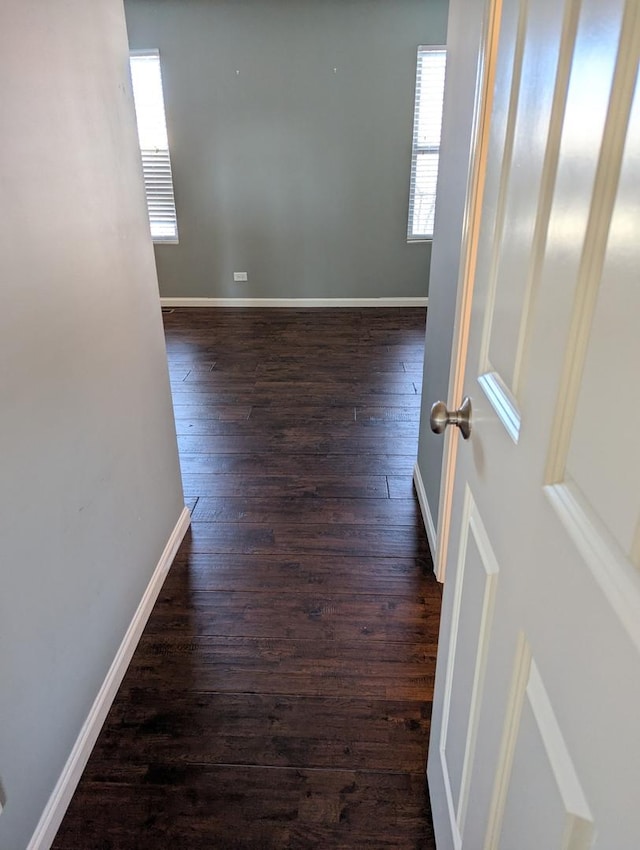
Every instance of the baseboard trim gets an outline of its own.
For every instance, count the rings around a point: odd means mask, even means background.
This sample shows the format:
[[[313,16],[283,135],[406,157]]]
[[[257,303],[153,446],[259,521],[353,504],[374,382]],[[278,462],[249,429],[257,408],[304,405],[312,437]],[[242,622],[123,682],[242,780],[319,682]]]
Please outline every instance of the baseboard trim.
[[[140,638],[172,562],[191,521],[189,510],[185,506],[173,530],[103,683],[84,723],[77,739],[26,850],[49,850],[62,821],[108,713]]]
[[[355,308],[378,307],[426,307],[428,303],[428,297],[392,297],[370,298],[255,298],[161,297],[160,302],[163,307],[272,307],[276,308],[347,307]]]
[[[434,564],[436,563],[437,538],[436,529],[431,512],[419,467],[416,461],[414,466],[413,477],[414,484],[425,528],[430,549]]]

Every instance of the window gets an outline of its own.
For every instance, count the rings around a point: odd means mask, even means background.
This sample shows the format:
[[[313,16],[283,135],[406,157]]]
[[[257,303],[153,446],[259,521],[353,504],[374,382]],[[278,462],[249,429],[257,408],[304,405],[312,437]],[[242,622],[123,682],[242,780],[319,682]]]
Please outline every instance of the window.
[[[130,57],[131,73],[139,139],[151,234],[153,242],[178,242],[176,214],[163,97],[159,54],[157,50],[133,51]]]
[[[442,117],[446,55],[446,48],[421,46],[418,50],[410,190],[408,228],[408,240],[413,241],[429,239],[433,238],[434,218]]]

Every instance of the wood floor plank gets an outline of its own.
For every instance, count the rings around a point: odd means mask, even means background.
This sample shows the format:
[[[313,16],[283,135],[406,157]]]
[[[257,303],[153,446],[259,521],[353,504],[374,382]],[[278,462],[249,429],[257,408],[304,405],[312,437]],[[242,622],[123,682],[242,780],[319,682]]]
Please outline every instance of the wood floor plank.
[[[185,505],[189,510],[192,516],[194,512],[199,499],[198,495],[194,495],[188,494],[190,495],[185,495],[184,502]]]
[[[367,475],[412,475],[415,458],[414,453],[402,454],[390,454],[384,453],[385,446],[381,446],[381,453],[347,455],[331,454],[265,452],[216,454],[211,452],[201,453],[188,453],[182,450],[180,457],[182,472],[188,474],[204,472],[229,473],[251,475],[278,475],[285,476],[303,473],[309,478],[321,477],[328,475],[356,476]]]
[[[362,641],[364,651],[375,641],[437,641],[439,621],[439,600],[433,598],[431,606],[422,596],[416,598],[363,594],[354,597],[349,594],[303,594],[282,590],[277,594],[272,592],[210,591],[195,591],[188,586],[162,589],[146,628],[147,635],[182,633],[198,636],[210,635],[311,640],[320,639]]]
[[[199,377],[190,382],[179,380],[171,381],[172,393],[175,399],[181,401],[189,397],[196,398],[202,394],[215,396],[219,394],[232,393],[249,399],[256,390],[256,379],[245,374],[244,370],[239,368],[240,375],[232,373],[213,370],[208,373],[199,373]],[[405,380],[404,385],[408,388],[413,383],[409,380]]]
[[[304,444],[312,441],[317,444],[336,442],[349,443],[353,452],[379,449],[381,442],[391,441],[406,444],[409,448],[414,446],[418,436],[418,422],[376,422],[357,420],[352,416],[350,421],[338,424],[320,420],[312,423],[307,419],[291,419],[288,412],[280,412],[270,420],[269,439],[263,447],[266,452],[272,444],[278,447],[284,442]],[[185,414],[176,409],[175,419],[178,436],[219,436],[261,438],[265,440],[265,420],[259,421],[250,415],[243,420],[225,420],[206,418],[192,412]]]
[[[222,522],[233,522],[311,524],[326,523],[359,524],[392,523],[397,526],[402,525],[414,526],[421,521],[418,505],[413,498],[395,499],[390,506],[386,500],[347,498],[301,498],[281,495],[264,498],[255,497],[201,496],[192,514],[193,521]]]
[[[162,592],[176,590],[186,586],[192,590],[265,591],[277,592],[285,589],[299,593],[334,592],[353,595],[368,594],[381,594],[387,597],[404,596],[415,598],[433,589],[436,584],[430,559],[405,558],[333,557],[329,559],[322,555],[308,555],[295,557],[255,555],[198,555],[184,551],[179,553],[164,584]]]
[[[145,764],[152,748],[155,760],[164,763],[233,764],[334,769],[364,769],[380,771],[412,771],[425,749],[429,728],[430,704],[421,701],[285,696],[265,694],[209,693],[167,690],[133,689],[119,700],[120,723],[107,726],[100,758],[93,760],[85,775],[91,781],[118,770],[118,764]]]
[[[299,405],[288,399],[282,399],[271,402],[258,403],[253,399],[249,420],[266,430],[275,427],[287,428],[303,425],[314,429],[332,427],[349,426],[356,421],[355,413],[356,409],[353,403],[341,404],[335,401],[325,404],[313,404],[303,401]]]
[[[401,406],[385,404],[386,405],[357,405],[355,408],[355,418],[358,423],[376,425],[382,423],[410,423],[418,424],[420,416],[420,408],[416,405],[409,405]]]
[[[379,375],[397,375],[402,372],[404,378],[409,370],[402,361],[392,362],[386,357],[382,358],[380,363],[372,367],[370,354],[364,347],[359,356],[352,354],[347,355],[339,351],[328,355],[319,363],[316,357],[286,357],[272,358],[258,365],[255,373],[257,377],[267,377],[299,379],[308,379],[309,373],[320,376],[335,376],[336,372],[340,371],[366,368],[370,374]]]
[[[178,371],[183,369],[188,370],[189,374],[204,372],[210,372],[213,368],[216,362],[212,360],[201,360],[196,358],[188,359],[184,359],[174,358],[169,363],[169,369],[170,373],[175,370]]]
[[[429,557],[428,544],[425,537],[416,534],[414,528],[406,526],[361,525],[328,523],[319,523],[309,526],[294,524],[197,522],[192,525],[183,545],[185,551],[196,553],[312,554],[368,556],[377,557]]]
[[[290,378],[260,377],[255,380],[255,387],[258,392],[272,393],[279,396],[286,394],[293,396],[301,395],[307,398],[314,398],[327,392],[344,391],[360,394],[368,393],[390,395],[414,395],[415,391],[412,380],[407,378],[404,373],[400,373],[400,377],[395,373],[372,372],[368,371],[367,375],[361,377],[356,382],[344,374],[335,373],[332,377],[328,375],[323,375],[315,380],[310,379],[308,375],[298,379]],[[209,379],[208,374],[203,381],[203,387]]]
[[[389,494],[386,475],[360,475],[356,476],[328,475],[315,476],[302,474],[276,475],[264,475],[245,473],[229,473],[201,472],[191,473],[183,471],[183,483],[185,494],[192,495],[208,495],[214,498],[225,496],[266,499],[285,498],[298,499],[389,499]]]
[[[177,690],[259,693],[322,697],[366,697],[385,699],[432,701],[437,643],[375,642],[375,654],[364,652],[361,641],[321,640],[298,640],[239,637],[144,634],[123,683],[124,691],[144,681],[146,687],[163,689],[168,681]]]
[[[368,456],[378,451],[382,442],[385,446],[388,456],[411,457],[412,448],[417,438],[417,434],[410,436],[400,434],[388,437],[376,434],[367,429],[359,431],[354,430],[346,434],[325,434],[310,432],[300,435],[284,431],[265,437],[255,434],[243,434],[239,428],[239,433],[228,435],[199,435],[197,430],[211,430],[206,427],[202,429],[195,428],[196,433],[192,437],[189,427],[183,427],[179,421],[177,425],[179,450],[186,455],[201,454],[213,454],[220,455],[229,454],[282,453],[295,452],[299,454],[323,455],[327,454]]]
[[[185,381],[190,372],[189,368],[170,368],[169,373],[170,381],[172,385],[182,381]]]
[[[80,788],[72,804],[68,823],[62,826],[56,850],[66,850],[80,846],[87,850],[121,850],[127,846],[143,850],[176,847],[192,850],[275,850],[316,847],[350,850],[361,847],[382,850],[433,846],[424,775],[362,771],[329,771],[291,768],[203,765],[172,765],[152,763],[143,767],[129,766],[112,782],[108,773],[102,781],[89,782]],[[84,830],[77,825],[84,821]]]
[[[203,422],[214,420],[222,422],[241,422],[249,418],[252,409],[250,404],[226,405],[205,402],[201,403],[193,403],[179,404],[174,401],[174,412],[176,419],[183,418],[195,418]]]
[[[238,421],[242,419],[250,419],[252,423],[260,425],[264,432],[265,426],[291,427],[296,425],[303,424],[314,427],[349,425],[356,421],[354,404],[350,403],[320,405],[303,404],[294,404],[289,401],[278,400],[274,403],[255,404],[255,398],[250,405],[218,405],[201,397],[193,398],[186,397],[182,401],[174,397],[173,404],[176,417],[180,419],[193,418],[203,422],[211,418],[224,418],[216,415],[216,411],[237,410],[244,414],[233,419],[229,416],[223,417],[230,421]],[[419,421],[415,418],[414,425]],[[212,410],[212,416],[207,414]]]
[[[412,475],[396,476],[387,476],[389,497],[394,500],[405,500],[413,498],[415,501],[415,491]]]

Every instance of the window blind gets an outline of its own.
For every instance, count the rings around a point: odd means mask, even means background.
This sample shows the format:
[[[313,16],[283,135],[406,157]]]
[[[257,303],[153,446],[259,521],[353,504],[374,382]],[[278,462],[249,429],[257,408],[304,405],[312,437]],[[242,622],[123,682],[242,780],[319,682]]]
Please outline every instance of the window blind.
[[[151,234],[155,242],[178,242],[176,211],[166,125],[159,54],[157,50],[135,51],[130,55],[130,63],[137,123]]]
[[[408,225],[408,240],[429,240],[433,235],[435,206],[440,144],[446,59],[446,49],[441,47],[420,46],[418,50],[412,154]]]

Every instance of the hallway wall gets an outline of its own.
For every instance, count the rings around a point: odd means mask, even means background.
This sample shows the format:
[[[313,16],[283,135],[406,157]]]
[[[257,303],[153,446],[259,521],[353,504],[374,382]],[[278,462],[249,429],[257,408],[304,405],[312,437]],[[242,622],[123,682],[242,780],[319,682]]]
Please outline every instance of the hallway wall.
[[[149,238],[128,68],[128,48],[122,3],[117,0],[5,0],[0,7],[0,193],[3,211],[0,232],[0,277],[3,299],[0,315],[0,582],[0,780],[4,809],[0,815],[1,850],[25,850],[183,507],[183,503],[152,246]]]
[[[130,47],[160,49],[180,244],[155,246],[161,295],[181,297],[326,298],[423,297],[427,295],[431,244],[406,242],[417,46],[422,43],[442,44],[446,37],[447,0],[268,0],[125,0]],[[233,271],[248,272],[248,283],[233,283]]]

